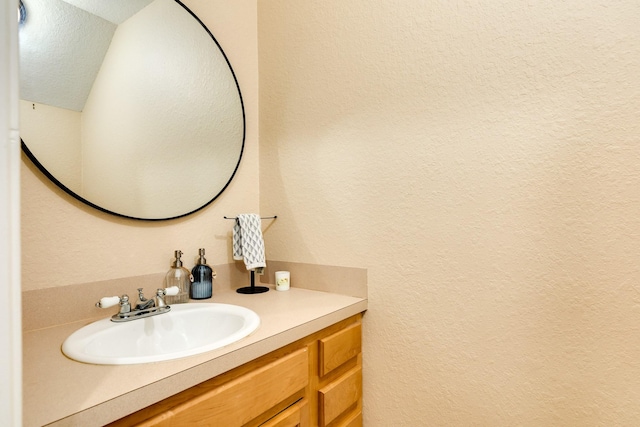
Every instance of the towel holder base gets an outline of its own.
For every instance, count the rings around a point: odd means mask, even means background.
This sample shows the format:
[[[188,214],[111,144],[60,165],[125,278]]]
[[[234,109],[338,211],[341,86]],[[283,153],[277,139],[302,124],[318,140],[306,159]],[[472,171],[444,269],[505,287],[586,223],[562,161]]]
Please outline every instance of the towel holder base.
[[[251,282],[250,286],[237,289],[236,292],[242,294],[255,294],[264,293],[269,291],[269,287],[259,286],[255,286],[255,271],[251,269]]]
[[[259,286],[257,287],[253,286],[255,287],[245,287],[237,289],[236,292],[242,294],[253,294],[264,293],[269,291],[268,287]]]

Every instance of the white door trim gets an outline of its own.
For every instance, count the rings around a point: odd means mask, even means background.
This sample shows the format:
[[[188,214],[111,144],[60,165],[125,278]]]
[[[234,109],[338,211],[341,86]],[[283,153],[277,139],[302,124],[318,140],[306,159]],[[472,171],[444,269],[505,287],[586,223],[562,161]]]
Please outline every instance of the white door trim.
[[[22,357],[20,251],[20,141],[18,129],[18,57],[17,0],[5,0],[0,7],[0,129],[1,134],[0,139],[0,362],[0,426],[22,426]]]

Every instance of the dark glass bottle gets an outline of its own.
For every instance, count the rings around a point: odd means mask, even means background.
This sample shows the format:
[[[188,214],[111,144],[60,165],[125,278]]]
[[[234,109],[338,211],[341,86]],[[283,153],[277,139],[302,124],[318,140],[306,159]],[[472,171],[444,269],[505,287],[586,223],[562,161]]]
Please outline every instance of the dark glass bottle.
[[[201,248],[199,251],[199,260],[192,270],[193,282],[190,288],[190,299],[207,299],[212,297],[212,282],[216,274],[211,267],[206,264],[205,253],[205,249]]]

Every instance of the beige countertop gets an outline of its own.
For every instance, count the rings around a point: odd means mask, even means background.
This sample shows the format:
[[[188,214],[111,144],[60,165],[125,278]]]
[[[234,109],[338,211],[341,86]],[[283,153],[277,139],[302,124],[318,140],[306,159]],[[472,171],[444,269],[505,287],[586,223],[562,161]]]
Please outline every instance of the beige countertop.
[[[260,316],[261,324],[255,332],[236,343],[214,351],[170,361],[121,366],[84,364],[69,359],[62,354],[60,347],[65,338],[81,327],[97,319],[84,320],[25,332],[23,340],[23,406],[24,426],[54,425],[59,426],[90,426],[106,424],[238,366],[367,309],[367,299],[293,287],[284,293],[273,290],[263,294],[243,295],[230,290],[215,294],[212,299],[203,301],[241,305],[253,310]],[[108,317],[114,313],[108,312],[100,318]]]

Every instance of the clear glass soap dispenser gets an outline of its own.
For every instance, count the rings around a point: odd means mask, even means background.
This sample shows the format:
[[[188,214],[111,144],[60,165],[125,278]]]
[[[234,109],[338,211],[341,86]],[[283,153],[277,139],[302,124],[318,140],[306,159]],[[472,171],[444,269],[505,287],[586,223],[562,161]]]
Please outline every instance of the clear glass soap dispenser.
[[[193,282],[190,289],[190,297],[193,299],[207,299],[212,297],[212,282],[216,275],[215,271],[206,263],[205,254],[205,248],[199,248],[199,260],[192,270]]]
[[[190,286],[193,278],[188,270],[182,266],[181,257],[183,253],[179,250],[175,250],[175,258],[170,269],[165,276],[164,287],[167,288],[174,286],[178,286],[179,290],[178,294],[174,296],[167,295],[165,299],[166,303],[169,304],[185,303],[189,301]]]

